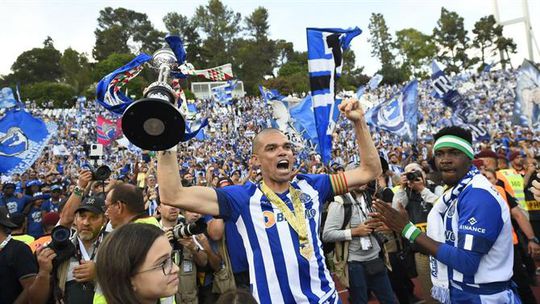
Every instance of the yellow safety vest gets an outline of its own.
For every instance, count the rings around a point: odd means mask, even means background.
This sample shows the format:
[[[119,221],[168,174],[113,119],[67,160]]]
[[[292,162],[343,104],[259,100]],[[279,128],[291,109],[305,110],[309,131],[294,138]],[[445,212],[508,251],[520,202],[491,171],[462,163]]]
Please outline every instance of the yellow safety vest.
[[[514,197],[515,197],[519,204],[524,210],[529,211],[525,200],[524,185],[524,180],[522,176],[513,169],[506,169],[498,171],[505,177],[508,182],[514,193]]]

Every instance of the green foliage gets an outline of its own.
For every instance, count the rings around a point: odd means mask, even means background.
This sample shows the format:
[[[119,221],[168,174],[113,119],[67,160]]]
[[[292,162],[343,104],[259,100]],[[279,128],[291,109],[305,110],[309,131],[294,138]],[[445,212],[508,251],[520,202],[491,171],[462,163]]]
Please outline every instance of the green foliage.
[[[402,67],[408,75],[413,75],[417,78],[424,78],[429,75],[428,68],[431,61],[435,56],[437,52],[437,48],[432,39],[432,37],[412,28],[408,28],[396,32],[396,40],[394,45],[398,52],[403,58],[403,62]]]
[[[474,28],[472,32],[476,35],[472,45],[480,50],[481,54],[481,64],[478,68],[478,71],[483,70],[486,64],[486,55],[494,56],[499,51],[501,65],[505,68],[506,64],[510,62],[509,57],[509,52],[514,53],[516,52],[516,46],[511,38],[505,38],[503,35],[503,26],[498,24],[497,23],[493,15],[489,15],[481,18],[480,20],[475,23]]]
[[[51,100],[54,101],[54,107],[58,108],[61,107],[69,107],[73,106],[73,100],[76,95],[76,91],[73,87],[68,84],[55,82],[39,82],[24,86],[21,88],[21,92],[23,95],[23,99],[35,100],[39,106],[40,105]]]
[[[464,28],[464,19],[455,12],[449,11],[443,7],[441,10],[441,15],[433,32],[433,38],[437,44],[439,55],[437,59],[447,66],[447,72],[451,72],[458,73],[470,67],[478,62],[478,58],[469,58],[466,52],[470,47],[469,37],[467,36],[467,32]]]
[[[87,57],[68,47],[64,52],[60,60],[60,64],[62,71],[62,81],[70,85],[75,89],[78,94],[82,93],[92,82],[91,66],[88,61]]]
[[[202,59],[207,66],[215,66],[224,64],[230,61],[231,43],[239,32],[239,26],[241,19],[241,15],[229,9],[220,0],[209,0],[207,5],[198,7],[193,18],[193,22],[206,38],[203,42]]]
[[[123,8],[114,9],[110,7],[101,10],[98,19],[98,26],[94,33],[96,36],[96,43],[93,52],[93,56],[97,61],[107,58],[110,54],[117,53],[129,53],[148,52],[152,53],[162,45],[164,34],[154,29],[146,14],[137,12]]]
[[[372,13],[370,20],[369,26],[370,38],[368,38],[368,42],[370,42],[372,47],[371,52],[372,56],[379,58],[381,65],[392,64],[394,56],[391,51],[392,47],[392,38],[391,34],[390,34],[383,15],[379,13]]]
[[[58,81],[62,75],[62,71],[60,65],[60,60],[62,55],[59,51],[55,49],[49,36],[43,48],[34,48],[19,55],[11,68],[13,72],[13,79],[22,84],[29,84],[42,81]]]
[[[186,61],[192,63],[195,67],[200,67],[204,64],[201,55],[202,51],[203,51],[201,46],[202,42],[200,35],[197,31],[197,27],[193,21],[178,13],[174,12],[170,12],[162,19],[168,32],[173,35],[177,35],[181,37],[183,41],[186,52]]]
[[[337,90],[338,92],[342,90],[351,91],[355,91],[359,86],[368,82],[369,81],[369,77],[363,74],[363,67],[357,68],[355,66],[355,55],[353,51],[349,49],[343,53],[343,67],[341,76],[337,82]]]

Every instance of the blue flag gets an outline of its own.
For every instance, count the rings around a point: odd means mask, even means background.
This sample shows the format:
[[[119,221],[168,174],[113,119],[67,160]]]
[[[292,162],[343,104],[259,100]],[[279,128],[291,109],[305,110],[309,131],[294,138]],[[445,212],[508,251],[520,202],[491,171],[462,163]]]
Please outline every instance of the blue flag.
[[[127,64],[117,69],[100,80],[96,89],[96,101],[106,109],[121,116],[125,110],[133,101],[133,100],[124,94],[121,90],[129,81],[135,77],[142,71],[144,63],[152,59],[152,56],[142,53]]]
[[[525,59],[518,71],[515,103],[513,117],[513,124],[527,125],[531,127],[537,127],[540,122],[540,71],[533,63],[526,59]]]
[[[365,91],[365,86],[361,85],[363,86],[358,87],[356,94],[357,99],[361,100],[359,99],[364,95]]]
[[[268,104],[269,101],[274,100],[281,100],[284,98],[277,90],[273,89],[268,89],[261,85],[259,85],[259,89],[261,93],[261,95],[266,104]]]
[[[212,96],[215,101],[222,105],[230,105],[232,101],[232,93],[238,84],[237,80],[229,80],[226,84],[222,85],[212,88]]]
[[[183,138],[182,141],[187,141],[195,137],[200,140],[202,140],[206,138],[203,128],[207,126],[208,124],[208,118],[203,118],[205,119],[201,119],[191,122],[186,121],[186,129],[185,131],[186,133]]]
[[[57,126],[54,122],[46,123],[39,119],[34,117],[29,113],[20,109],[10,109],[0,117],[0,173],[7,175],[22,173],[28,169],[36,160],[40,156],[42,151],[47,144],[50,138],[56,133]]]
[[[332,140],[332,136],[335,126],[335,121],[333,121],[335,105],[335,83],[337,79],[341,74],[343,62],[343,51],[349,47],[351,40],[362,32],[358,27],[351,29],[323,28],[325,29],[311,28],[307,28],[308,58],[308,66],[310,85],[319,143],[318,148],[324,163],[328,164],[331,158]]]
[[[457,109],[463,106],[464,101],[459,93],[454,87],[452,83],[441,69],[433,59],[432,66],[432,73],[431,78],[432,82],[432,86],[434,90],[433,94],[435,98],[442,99],[444,104],[448,107],[452,108],[455,114]]]
[[[18,102],[15,98],[12,89],[8,87],[5,87],[0,90],[0,109],[8,109],[17,106]]]
[[[383,79],[383,76],[379,74],[375,74],[370,80],[368,84],[368,85],[370,88],[370,90],[373,90],[377,88]]]
[[[304,139],[310,141],[314,146],[318,142],[316,125],[315,122],[315,118],[312,105],[312,100],[311,95],[307,95],[302,101],[293,107],[289,107],[289,112],[291,117],[294,128],[301,134]]]
[[[418,111],[417,100],[417,92],[418,82],[414,79],[403,89],[399,96],[395,97],[383,102],[368,110],[365,115],[366,121],[368,124],[390,132],[399,136],[403,139],[409,142],[415,143],[417,138]]]

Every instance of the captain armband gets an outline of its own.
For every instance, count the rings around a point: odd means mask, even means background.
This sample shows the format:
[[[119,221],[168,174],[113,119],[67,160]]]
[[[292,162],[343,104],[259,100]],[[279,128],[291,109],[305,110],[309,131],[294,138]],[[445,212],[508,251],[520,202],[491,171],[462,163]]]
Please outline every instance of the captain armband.
[[[348,187],[346,178],[344,173],[340,173],[336,174],[333,174],[329,175],[332,187],[333,190],[335,195],[340,195],[344,194],[348,192]]]

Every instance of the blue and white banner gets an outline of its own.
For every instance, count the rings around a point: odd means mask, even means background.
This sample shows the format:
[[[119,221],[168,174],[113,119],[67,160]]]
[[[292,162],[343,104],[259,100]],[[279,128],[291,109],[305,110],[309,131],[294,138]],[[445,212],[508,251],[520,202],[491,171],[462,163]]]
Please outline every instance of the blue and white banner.
[[[50,122],[46,123],[40,119],[34,117],[29,113],[21,109],[10,109],[3,114],[0,118],[0,173],[5,175],[20,174],[27,170],[36,160],[41,154],[51,137],[55,135],[57,130],[57,124]]]
[[[229,80],[226,84],[215,87],[212,88],[212,96],[214,100],[215,101],[224,106],[229,105],[231,104],[232,100],[232,93],[233,91],[236,87],[238,83],[237,80]]]
[[[367,111],[365,115],[366,121],[369,125],[374,126],[400,136],[404,140],[410,142],[415,143],[417,138],[418,111],[417,98],[417,90],[418,84],[417,80],[413,80],[403,89],[399,96],[392,98],[377,105]]]
[[[259,85],[259,89],[261,93],[261,95],[266,104],[273,100],[281,100],[284,98],[277,90],[273,89],[268,89],[261,85]]]
[[[8,87],[5,87],[0,90],[0,109],[8,109],[16,106],[20,103],[15,99],[12,89]]]
[[[133,100],[124,94],[121,90],[127,83],[141,72],[143,68],[143,64],[152,59],[152,56],[142,53],[127,64],[117,69],[100,80],[96,89],[96,101],[106,109],[121,116],[125,110],[133,101]]]
[[[289,111],[293,127],[300,133],[305,140],[310,141],[314,145],[318,144],[318,139],[317,130],[315,122],[315,118],[312,105],[312,100],[311,95],[307,95],[302,101],[293,107],[289,107]]]
[[[370,80],[368,84],[370,90],[373,90],[377,88],[383,79],[383,76],[379,74],[375,74]]]
[[[365,87],[363,84],[362,86],[358,87],[356,94],[357,99],[360,100],[363,95],[364,95],[365,91]]]
[[[515,124],[526,125],[537,128],[540,123],[540,71],[533,63],[526,59],[525,59],[518,71],[515,103],[513,117],[513,123]]]
[[[203,118],[205,119],[201,119],[191,122],[186,121],[186,127],[185,131],[186,133],[181,141],[185,142],[195,137],[199,140],[202,140],[206,138],[204,131],[204,126],[205,128],[208,124],[208,118]]]
[[[432,73],[431,77],[434,97],[438,98],[443,100],[444,104],[449,107],[454,111],[463,104],[463,99],[457,90],[455,89],[453,84],[448,78],[443,71],[436,62],[434,59],[432,62]]]
[[[351,29],[323,28],[307,28],[308,55],[308,65],[310,85],[319,143],[318,147],[324,163],[328,164],[331,158],[332,140],[332,136],[335,126],[335,121],[333,121],[335,102],[335,81],[341,74],[343,62],[343,51],[349,47],[351,40],[362,32],[358,27]]]

